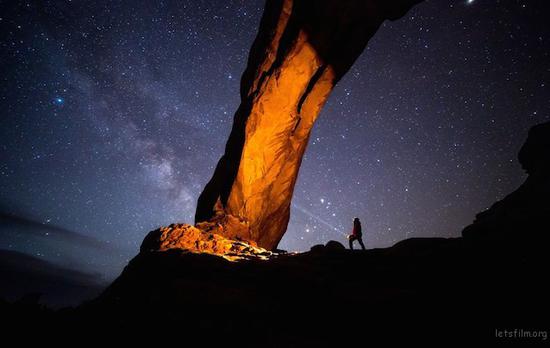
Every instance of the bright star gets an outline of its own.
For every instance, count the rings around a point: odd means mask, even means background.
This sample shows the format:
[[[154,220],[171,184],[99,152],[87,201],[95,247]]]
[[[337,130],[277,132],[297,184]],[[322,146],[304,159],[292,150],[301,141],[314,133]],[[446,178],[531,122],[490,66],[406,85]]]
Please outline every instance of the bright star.
[[[64,103],[64,99],[61,97],[58,97],[54,98],[54,103],[57,105],[63,105]]]
[[[475,0],[467,0],[467,4],[472,4],[474,1]]]

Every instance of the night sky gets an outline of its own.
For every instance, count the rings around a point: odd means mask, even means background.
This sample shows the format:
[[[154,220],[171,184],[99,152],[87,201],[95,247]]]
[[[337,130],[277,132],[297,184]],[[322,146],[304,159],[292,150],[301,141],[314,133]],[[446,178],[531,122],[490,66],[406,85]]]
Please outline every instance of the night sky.
[[[100,274],[111,280],[136,253],[147,231],[176,222],[192,223],[198,195],[211,176],[225,145],[239,100],[239,82],[263,9],[263,0],[185,1],[0,1],[1,122],[0,173],[0,248],[24,252],[60,265]],[[385,22],[348,74],[338,83],[314,128],[296,186],[290,225],[280,247],[289,250],[307,250],[313,245],[333,239],[345,242],[355,216],[362,218],[366,247],[385,247],[408,237],[454,237],[483,210],[515,189],[526,177],[515,157],[531,126],[550,119],[550,29],[547,0],[430,0],[416,7],[398,22]]]

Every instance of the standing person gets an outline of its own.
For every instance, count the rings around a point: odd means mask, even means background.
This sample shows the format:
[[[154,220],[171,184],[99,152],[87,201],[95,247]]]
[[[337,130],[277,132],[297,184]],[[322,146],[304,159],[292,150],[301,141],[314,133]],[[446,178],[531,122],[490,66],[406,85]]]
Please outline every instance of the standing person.
[[[348,236],[350,249],[353,250],[353,243],[356,239],[358,241],[363,250],[365,250],[365,248],[364,244],[362,240],[362,230],[361,223],[359,219],[360,218],[355,217],[353,221],[353,229],[351,235]]]

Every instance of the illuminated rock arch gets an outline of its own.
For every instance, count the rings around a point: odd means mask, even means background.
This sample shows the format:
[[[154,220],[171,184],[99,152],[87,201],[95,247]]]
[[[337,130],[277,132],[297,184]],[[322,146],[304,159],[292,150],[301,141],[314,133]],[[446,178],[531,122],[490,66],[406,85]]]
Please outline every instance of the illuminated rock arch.
[[[267,0],[258,34],[251,49],[247,67],[241,79],[241,103],[234,116],[234,121],[224,154],[218,163],[214,173],[198,199],[195,222],[211,221],[220,226],[218,233],[233,239],[243,239],[256,242],[260,246],[269,249],[275,248],[285,233],[289,219],[291,200],[299,169],[314,122],[335,85],[350,68],[384,20],[399,18],[421,0]]]

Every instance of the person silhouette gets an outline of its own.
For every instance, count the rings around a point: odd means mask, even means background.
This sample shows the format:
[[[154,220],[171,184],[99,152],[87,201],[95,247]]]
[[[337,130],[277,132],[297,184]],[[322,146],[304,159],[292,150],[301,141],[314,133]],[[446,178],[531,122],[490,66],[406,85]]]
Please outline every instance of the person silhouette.
[[[364,244],[362,240],[362,230],[361,223],[358,217],[355,217],[353,221],[353,228],[352,233],[348,236],[350,249],[353,250],[353,242],[357,240],[363,250],[366,250]]]

